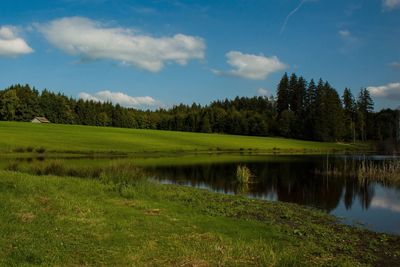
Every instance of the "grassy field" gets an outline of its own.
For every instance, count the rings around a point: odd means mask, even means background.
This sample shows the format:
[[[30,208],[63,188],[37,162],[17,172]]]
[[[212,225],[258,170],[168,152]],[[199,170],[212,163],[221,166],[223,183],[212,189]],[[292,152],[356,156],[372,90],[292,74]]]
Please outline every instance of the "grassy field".
[[[177,162],[181,164],[262,160],[252,155],[272,152],[291,153],[323,153],[357,149],[361,147],[344,144],[310,142],[278,138],[270,138],[111,128],[48,124],[42,125],[28,123],[0,122],[0,152],[4,160],[0,164],[0,180],[0,266],[186,266],[395,266],[400,260],[400,237],[372,232],[339,224],[335,218],[320,211],[287,203],[275,203],[213,193],[202,190],[171,185],[163,185],[148,181],[140,166],[156,165],[170,165]],[[118,158],[119,153],[126,154],[135,153],[133,157]],[[79,154],[93,153],[93,158],[87,155],[81,159]],[[72,157],[68,161],[62,157]]]
[[[35,176],[14,172],[0,171],[0,266],[50,265],[85,266],[99,266],[103,265],[120,266],[395,266],[400,260],[400,237],[374,233],[337,224],[334,218],[319,211],[290,204],[274,203],[247,199],[243,197],[221,195],[201,190],[169,185],[160,185],[141,180],[122,187],[115,184],[88,179],[48,176]]]
[[[188,151],[247,151],[260,152],[319,153],[360,149],[355,145],[332,143],[313,142],[279,138],[257,137],[228,135],[149,130],[127,129],[106,127],[48,124],[37,124],[17,122],[0,122],[0,151],[6,152],[32,150],[42,147],[47,151],[56,152],[73,152],[77,153],[106,152],[136,153],[147,152],[166,152],[170,153]]]

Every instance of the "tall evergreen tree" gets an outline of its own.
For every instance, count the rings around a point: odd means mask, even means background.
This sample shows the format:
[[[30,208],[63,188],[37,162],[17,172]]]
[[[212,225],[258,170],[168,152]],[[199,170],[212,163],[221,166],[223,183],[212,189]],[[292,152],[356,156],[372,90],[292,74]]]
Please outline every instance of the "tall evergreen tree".
[[[281,79],[278,85],[277,90],[277,101],[276,105],[278,116],[284,111],[289,109],[289,79],[287,73],[285,73]]]
[[[355,141],[356,137],[356,105],[354,97],[351,92],[350,88],[345,88],[343,95],[343,99],[344,117],[344,135],[346,139],[347,140],[351,140]]]
[[[362,88],[360,91],[357,102],[358,118],[358,127],[360,132],[360,136],[362,141],[366,141],[367,139],[368,133],[369,133],[373,132],[372,125],[372,121],[371,112],[372,114],[374,104],[369,92],[367,88]]]
[[[326,100],[325,98],[326,104],[325,119],[327,122],[326,126],[328,130],[328,135],[326,141],[336,141],[340,140],[343,136],[344,129],[343,116],[343,110],[341,101],[337,91],[330,86],[329,83],[325,83],[326,90]]]
[[[325,101],[326,97],[326,86],[325,88],[324,83],[321,78],[317,85],[315,93],[315,108],[313,111],[314,130],[313,135],[313,139],[316,140],[322,141],[326,140],[328,135],[326,126],[327,122],[325,118],[327,110]]]
[[[311,140],[314,138],[315,126],[315,116],[317,105],[316,107],[317,89],[316,85],[313,78],[311,80],[306,91],[305,104],[304,126],[304,137]]]

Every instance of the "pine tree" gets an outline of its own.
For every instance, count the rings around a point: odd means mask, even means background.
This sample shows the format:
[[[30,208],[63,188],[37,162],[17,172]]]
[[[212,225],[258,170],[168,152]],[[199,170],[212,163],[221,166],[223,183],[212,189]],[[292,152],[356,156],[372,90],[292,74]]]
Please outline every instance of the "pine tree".
[[[325,83],[326,90],[326,105],[325,118],[328,123],[326,125],[328,132],[327,141],[336,141],[340,140],[343,136],[344,129],[343,116],[343,110],[341,101],[339,96],[336,90],[329,85],[329,83]]]
[[[296,82],[291,92],[291,102],[290,106],[295,116],[295,121],[293,125],[293,129],[290,131],[293,133],[293,137],[303,139],[306,137],[304,132],[305,128],[304,120],[305,112],[305,103],[307,83],[303,77],[299,77]]]
[[[315,126],[315,118],[314,118],[316,110],[316,94],[317,88],[313,79],[311,79],[306,92],[305,100],[305,104],[304,127],[304,138],[312,140],[314,136]]]
[[[277,104],[277,110],[278,116],[284,111],[289,109],[289,81],[287,73],[285,73],[281,79],[278,86],[277,91],[277,101],[276,106]]]
[[[360,91],[357,102],[358,120],[358,127],[360,131],[362,141],[366,141],[368,136],[368,133],[372,133],[374,131],[371,126],[372,126],[372,119],[371,114],[373,110],[373,106],[374,104],[369,92],[367,88],[362,88]]]
[[[316,88],[315,95],[315,108],[313,111],[313,116],[312,114],[314,126],[313,139],[316,140],[323,141],[327,139],[327,130],[326,123],[327,125],[326,116],[326,106],[325,102],[326,96],[326,87],[324,86],[324,82],[320,79]]]
[[[349,88],[345,88],[343,95],[344,120],[344,133],[346,140],[353,140],[353,142],[355,142],[356,134],[356,130],[355,126],[356,120],[356,104],[353,96],[350,89]]]

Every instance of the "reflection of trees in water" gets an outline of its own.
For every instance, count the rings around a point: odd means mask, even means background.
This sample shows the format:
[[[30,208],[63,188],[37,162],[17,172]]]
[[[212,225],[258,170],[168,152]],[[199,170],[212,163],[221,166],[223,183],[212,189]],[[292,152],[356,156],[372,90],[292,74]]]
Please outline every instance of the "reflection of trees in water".
[[[368,209],[374,194],[374,187],[369,184],[360,184],[357,180],[340,176],[332,177],[321,175],[316,175],[314,170],[324,168],[324,161],[320,157],[313,160],[301,161],[271,162],[267,162],[245,163],[255,175],[256,183],[249,186],[249,192],[252,196],[260,198],[268,198],[268,196],[277,196],[277,200],[282,201],[317,207],[329,211],[335,209],[343,196],[346,209],[350,209],[357,198],[358,198],[363,208]],[[235,192],[244,193],[235,184],[234,180],[237,163],[231,163],[227,164],[216,164],[166,167],[156,167],[151,169],[155,176],[161,179],[167,179],[173,182],[187,184],[192,186],[201,187],[206,186],[215,191],[229,193]],[[348,164],[338,159],[330,159],[331,163],[339,167],[339,165]]]

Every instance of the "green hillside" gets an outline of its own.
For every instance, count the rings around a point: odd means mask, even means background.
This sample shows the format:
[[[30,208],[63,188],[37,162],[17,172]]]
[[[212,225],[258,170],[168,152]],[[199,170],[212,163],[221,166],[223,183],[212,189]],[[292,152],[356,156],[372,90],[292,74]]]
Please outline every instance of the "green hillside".
[[[190,151],[241,151],[274,152],[320,152],[352,150],[357,149],[356,145],[333,143],[328,143],[305,141],[291,139],[268,137],[238,136],[234,135],[212,134],[165,131],[155,130],[147,130],[70,125],[52,124],[39,124],[16,122],[0,122],[0,150],[4,152],[21,151],[35,149],[42,147],[51,152],[121,152],[125,153],[146,152],[167,152]]]

